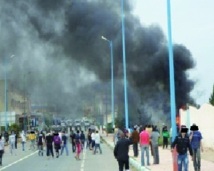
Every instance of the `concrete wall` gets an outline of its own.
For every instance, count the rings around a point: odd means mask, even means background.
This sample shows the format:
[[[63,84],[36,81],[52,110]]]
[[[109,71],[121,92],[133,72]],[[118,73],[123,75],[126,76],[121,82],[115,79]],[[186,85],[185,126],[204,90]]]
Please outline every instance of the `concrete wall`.
[[[180,110],[181,122],[181,124],[187,125],[188,128],[190,126],[194,123],[199,126],[199,130],[201,131],[203,137],[203,141],[204,147],[206,147],[214,149],[214,132],[213,134],[214,128],[214,106],[213,106],[209,104],[204,104],[198,109],[194,107],[190,106],[189,109],[190,110]],[[188,116],[189,114],[189,118]]]
[[[5,116],[5,112],[0,112],[0,126],[5,126],[5,123],[7,119],[7,123],[10,125],[16,123],[16,113],[14,112],[7,112],[6,114],[6,118]]]

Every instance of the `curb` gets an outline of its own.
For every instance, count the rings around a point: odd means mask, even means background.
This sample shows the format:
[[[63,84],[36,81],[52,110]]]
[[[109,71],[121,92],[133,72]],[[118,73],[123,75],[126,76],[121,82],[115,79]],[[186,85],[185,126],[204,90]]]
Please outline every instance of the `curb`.
[[[138,171],[150,171],[152,170],[146,167],[141,166],[138,162],[131,157],[129,159],[130,165],[131,165]],[[111,149],[114,149],[114,145],[108,142],[101,136],[102,141],[106,143]]]
[[[139,162],[131,158],[129,158],[129,161],[132,166],[139,171],[150,171],[152,170],[148,168],[140,165]]]

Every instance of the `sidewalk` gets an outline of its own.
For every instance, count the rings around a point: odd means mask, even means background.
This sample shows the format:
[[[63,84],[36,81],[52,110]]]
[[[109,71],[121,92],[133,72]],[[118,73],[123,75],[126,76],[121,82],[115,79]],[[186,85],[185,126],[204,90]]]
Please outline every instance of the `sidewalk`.
[[[130,158],[130,164],[134,166],[138,171],[171,171],[173,170],[172,159],[172,154],[170,150],[171,149],[162,149],[160,146],[159,148],[160,164],[156,165],[152,165],[153,161],[153,158],[150,153],[150,166],[146,166],[145,168],[140,170],[141,160],[141,153],[139,150],[139,155],[137,158],[131,156],[135,156],[133,154],[132,146],[130,146],[129,154]],[[201,164],[201,171],[213,171],[214,169],[214,162],[209,161],[202,159]],[[112,134],[108,134],[108,136],[102,134],[102,137],[106,142],[108,144],[113,148],[114,147],[113,136]],[[189,157],[189,171],[194,171],[193,164],[193,163]],[[140,151],[140,148],[139,149]]]

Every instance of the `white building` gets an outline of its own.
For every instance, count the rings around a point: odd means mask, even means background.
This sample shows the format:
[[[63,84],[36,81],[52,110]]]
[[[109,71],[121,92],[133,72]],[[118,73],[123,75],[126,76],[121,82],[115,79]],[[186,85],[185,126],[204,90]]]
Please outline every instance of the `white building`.
[[[16,113],[14,111],[12,112],[9,111],[9,112],[4,113],[6,112],[0,112],[0,126],[5,126],[7,122],[8,126],[10,126],[12,124],[16,123]]]

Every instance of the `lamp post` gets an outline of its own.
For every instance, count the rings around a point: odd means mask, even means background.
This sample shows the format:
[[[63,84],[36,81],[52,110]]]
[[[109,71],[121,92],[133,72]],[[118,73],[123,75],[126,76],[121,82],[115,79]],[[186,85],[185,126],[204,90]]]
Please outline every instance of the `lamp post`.
[[[128,102],[127,98],[128,100],[127,93],[127,85],[126,70],[126,58],[125,43],[125,30],[124,17],[125,19],[124,12],[124,2],[125,1],[121,0],[121,10],[122,26],[122,43],[123,47],[122,45],[123,49],[123,65],[124,81],[124,95],[125,111],[125,125],[128,130],[129,125],[128,116]]]
[[[114,118],[115,118],[114,114],[115,116],[114,109],[114,70],[113,55],[113,45],[112,41],[109,40],[103,36],[101,36],[101,38],[109,43],[111,58],[111,104],[112,120],[112,127],[114,128],[115,123]]]
[[[170,0],[167,0],[167,17],[168,35],[168,43],[169,61],[169,65],[170,83],[170,98],[171,114],[171,118],[172,136],[172,141],[174,141],[176,134],[176,110],[175,95],[175,91],[174,74],[174,63],[173,50],[172,41],[171,24],[171,9]],[[173,171],[177,171],[178,170],[177,159],[176,161],[177,153],[175,149],[174,149],[172,154],[173,158]]]
[[[8,65],[7,57],[5,57],[4,61],[5,65],[4,63],[5,67],[4,78],[5,84],[4,89],[5,93],[4,91],[5,95],[5,105],[4,103],[5,107],[5,131],[9,130],[8,129],[8,123],[6,122],[8,122],[7,118],[8,106],[8,96],[7,92],[8,94],[7,89],[7,63]],[[16,57],[15,56],[15,55],[11,55],[10,58]]]
[[[170,95],[171,113],[171,117],[172,135],[172,140],[174,140],[176,135],[176,112],[175,95],[175,91],[174,74],[174,63],[173,50],[172,41],[171,24],[171,9],[170,0],[167,0],[167,15],[168,33],[168,44],[169,60],[170,82]]]

